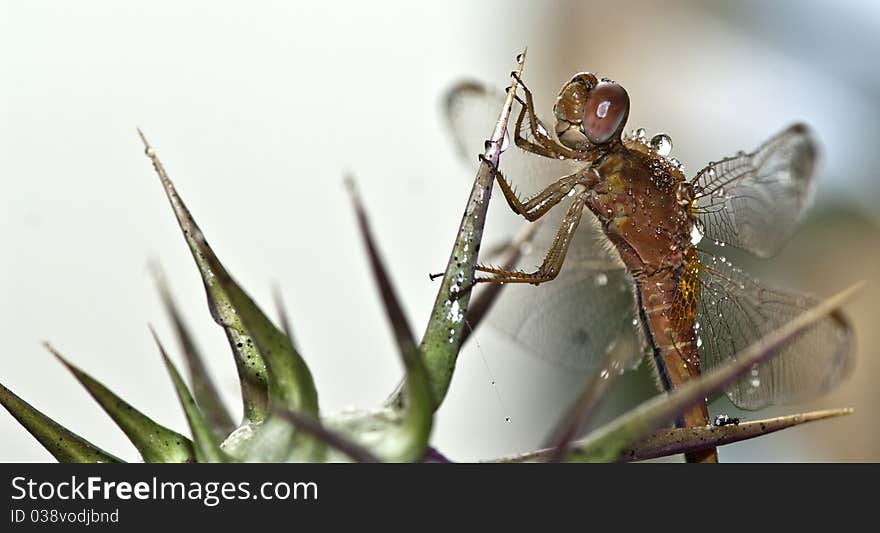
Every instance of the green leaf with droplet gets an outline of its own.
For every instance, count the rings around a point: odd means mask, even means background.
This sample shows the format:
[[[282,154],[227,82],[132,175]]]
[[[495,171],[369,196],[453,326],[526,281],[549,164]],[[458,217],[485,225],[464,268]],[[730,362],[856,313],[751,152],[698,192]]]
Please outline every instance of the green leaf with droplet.
[[[36,438],[38,442],[61,463],[122,463],[122,460],[97,447],[85,439],[67,429],[39,411],[16,395],[0,383],[0,402],[24,428]]]
[[[451,381],[465,326],[463,319],[467,310],[475,275],[479,249],[494,178],[490,165],[498,167],[503,143],[517,83],[515,79],[509,91],[494,131],[486,144],[483,163],[479,166],[458,232],[431,314],[420,348],[424,354],[426,366],[432,387],[434,408],[439,407],[447,392]],[[525,57],[525,52],[518,57],[517,73],[522,74]]]
[[[47,348],[63,364],[71,371],[76,378],[114,421],[126,435],[139,452],[144,461],[150,463],[174,463],[191,462],[195,460],[195,456],[191,441],[184,436],[157,423],[123,400],[102,384],[66,360],[53,348],[47,344]]]
[[[217,436],[209,425],[204,415],[197,405],[193,397],[155,333],[151,327],[151,331],[167,370],[170,376],[187,419],[193,438],[193,448],[198,462],[207,463],[226,462],[226,458],[219,445]]]
[[[211,313],[215,321],[223,327],[230,345],[234,354],[240,382],[245,420],[251,423],[259,423],[265,418],[268,405],[268,386],[264,358],[238,315],[226,291],[217,281],[217,276],[228,274],[205,239],[205,237],[177,192],[155,152],[139,129],[138,131],[146,150],[161,181],[189,248],[200,272],[206,292]]]

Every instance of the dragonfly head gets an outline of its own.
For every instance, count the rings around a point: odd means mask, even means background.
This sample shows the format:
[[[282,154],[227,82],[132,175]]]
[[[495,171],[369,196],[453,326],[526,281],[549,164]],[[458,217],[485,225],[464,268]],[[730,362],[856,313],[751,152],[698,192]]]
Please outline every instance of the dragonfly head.
[[[593,146],[604,145],[619,140],[627,119],[629,110],[629,98],[625,88],[612,81],[604,78],[599,81],[593,73],[579,73],[563,86],[557,98],[554,108],[554,112],[557,119],[556,132],[561,143],[572,149],[580,150]]]

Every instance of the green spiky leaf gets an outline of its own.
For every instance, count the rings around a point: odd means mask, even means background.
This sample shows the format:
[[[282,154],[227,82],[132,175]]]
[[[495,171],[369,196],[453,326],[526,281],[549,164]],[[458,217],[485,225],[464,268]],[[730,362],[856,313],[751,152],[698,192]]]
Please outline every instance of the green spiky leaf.
[[[816,411],[722,426],[711,425],[686,428],[670,428],[658,431],[629,449],[625,450],[620,458],[626,461],[636,461],[696,451],[746,440],[810,422],[852,414],[854,409],[848,408]]]
[[[229,434],[236,428],[235,424],[207,370],[204,360],[173,298],[164,276],[157,265],[153,264],[151,269],[154,275],[161,299],[172,322],[181,348],[185,356],[192,392],[196,402],[216,434]]]
[[[42,413],[1,384],[0,385],[0,402],[25,429],[34,436],[41,445],[61,463],[122,463],[122,460],[97,447],[85,439],[67,429]]]
[[[121,429],[137,449],[145,462],[152,463],[172,463],[193,462],[195,458],[192,442],[184,436],[157,423],[133,407],[92,377],[69,362],[47,343],[46,348],[69,370]]]
[[[151,332],[159,350],[164,363],[173,383],[180,402],[186,416],[193,438],[193,448],[198,462],[208,463],[226,462],[227,458],[220,448],[217,436],[208,423],[205,416],[199,408],[172,361],[171,361],[154,330],[150,328]]]
[[[463,319],[468,307],[483,229],[494,179],[490,166],[498,167],[503,143],[517,83],[514,79],[494,131],[489,139],[484,155],[485,159],[478,170],[457,235],[431,314],[421,346],[433,391],[433,398],[435,410],[439,406],[448,391],[465,328]],[[525,51],[518,58],[517,73],[521,75],[524,65]]]
[[[380,255],[369,225],[366,213],[354,185],[353,180],[349,179],[347,183],[360,230],[366,247],[372,271],[405,368],[406,378],[405,398],[402,407],[404,411],[399,429],[390,433],[383,443],[380,453],[390,461],[411,461],[421,458],[425,453],[433,422],[433,398],[427,371],[425,367],[421,351],[416,342],[385,265]]]
[[[161,162],[141,131],[137,129],[145,147],[145,151],[161,181],[189,248],[200,272],[206,292],[212,316],[217,323],[223,327],[230,345],[234,354],[240,382],[245,420],[251,423],[259,423],[265,418],[268,407],[268,385],[264,358],[239,316],[224,287],[217,282],[217,276],[228,274],[206,241],[202,232],[174,187]]]
[[[294,347],[290,339],[276,327],[243,289],[238,285],[220,265],[216,258],[209,258],[208,263],[215,272],[218,283],[227,295],[230,304],[253,340],[263,357],[266,365],[269,390],[270,406],[276,404],[285,409],[301,411],[316,416],[319,410],[317,392],[309,368]]]
[[[841,408],[789,415],[767,419],[743,422],[735,425],[717,426],[712,425],[682,428],[668,428],[659,430],[624,450],[618,460],[623,461],[637,461],[697,451],[733,443],[761,436],[810,422],[852,414],[853,408]],[[526,462],[551,460],[556,451],[553,447],[538,450],[499,459],[495,462]]]

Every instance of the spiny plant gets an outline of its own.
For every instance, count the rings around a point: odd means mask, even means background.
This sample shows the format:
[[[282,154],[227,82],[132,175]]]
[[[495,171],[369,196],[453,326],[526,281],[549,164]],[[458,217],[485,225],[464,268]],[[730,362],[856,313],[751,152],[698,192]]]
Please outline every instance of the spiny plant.
[[[372,235],[366,213],[350,178],[347,182],[369,261],[405,372],[405,380],[384,405],[372,409],[325,416],[319,410],[318,394],[308,366],[294,344],[281,302],[277,301],[280,327],[274,324],[237,283],[216,256],[173,185],[157,155],[143,134],[139,133],[201,275],[208,298],[210,312],[227,337],[239,377],[244,419],[236,425],[206,371],[203,359],[158,267],[153,268],[160,296],[172,322],[186,364],[189,383],[185,382],[154,331],[150,328],[190,427],[189,438],[152,420],[47,344],[47,348],[73,374],[132,442],[145,462],[222,462],[343,461],[370,462],[449,461],[429,444],[434,414],[441,406],[452,379],[459,350],[492,304],[502,286],[488,287],[470,302],[472,282],[493,182],[492,168],[499,164],[518,77],[514,77],[496,126],[486,146],[422,341],[414,338]],[[660,395],[575,441],[609,382],[608,378],[590,378],[576,403],[563,414],[545,449],[489,460],[497,462],[550,461],[631,461],[682,453],[739,441],[807,422],[850,413],[851,409],[828,410],[731,425],[660,429],[688,409],[736,381],[756,365],[767,361],[787,342],[842,305],[859,287],[853,287],[823,302],[737,355],[730,363],[670,393]],[[0,403],[60,462],[95,463],[123,461],[57,423],[0,384]],[[527,233],[509,243],[496,259],[505,264],[514,264]],[[518,57],[517,74],[523,71],[525,52]]]

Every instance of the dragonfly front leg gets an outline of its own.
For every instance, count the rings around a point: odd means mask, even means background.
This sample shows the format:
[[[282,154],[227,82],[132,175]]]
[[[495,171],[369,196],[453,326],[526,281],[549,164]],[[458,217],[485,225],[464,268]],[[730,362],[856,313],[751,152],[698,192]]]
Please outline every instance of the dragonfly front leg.
[[[537,285],[554,279],[560,271],[569,247],[581,218],[589,193],[585,188],[578,186],[581,190],[575,197],[564,218],[550,248],[546,254],[542,265],[534,272],[513,271],[478,265],[475,270],[492,275],[490,277],[475,278],[475,283],[485,282],[498,283],[528,283]]]
[[[516,123],[514,135],[514,142],[521,149],[539,155],[556,159],[581,159],[585,154],[566,147],[555,141],[543,127],[539,128],[538,124],[537,115],[535,111],[532,93],[515,71],[510,74],[522,88],[525,95],[525,102],[515,94],[516,100],[520,103],[521,107]],[[527,114],[528,117],[529,130],[538,144],[522,136],[522,126]]]
[[[572,193],[579,184],[588,189],[595,181],[592,170],[578,172],[561,178],[531,198],[523,201],[518,196],[515,191],[502,173],[490,165],[490,169],[499,185],[511,209],[517,214],[521,215],[529,221],[534,221],[540,218],[561,201]]]

